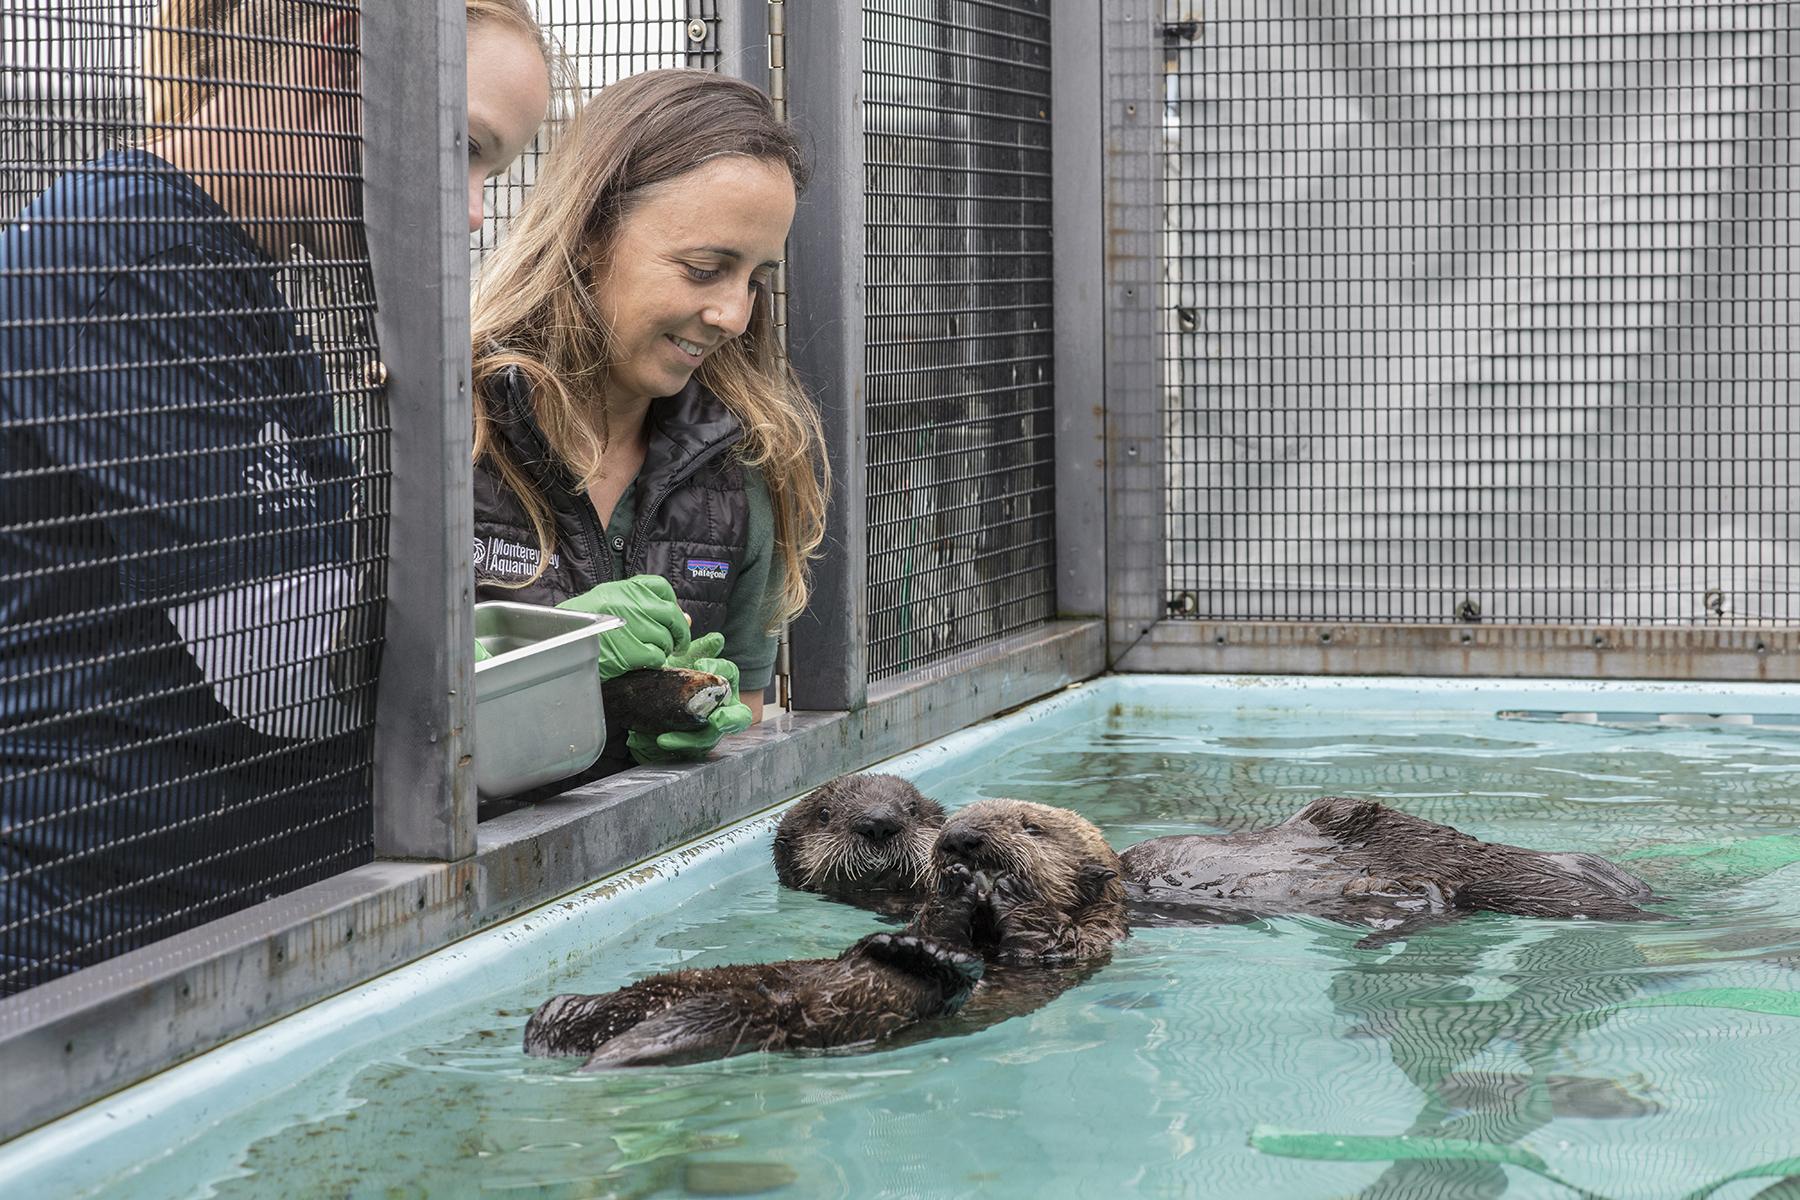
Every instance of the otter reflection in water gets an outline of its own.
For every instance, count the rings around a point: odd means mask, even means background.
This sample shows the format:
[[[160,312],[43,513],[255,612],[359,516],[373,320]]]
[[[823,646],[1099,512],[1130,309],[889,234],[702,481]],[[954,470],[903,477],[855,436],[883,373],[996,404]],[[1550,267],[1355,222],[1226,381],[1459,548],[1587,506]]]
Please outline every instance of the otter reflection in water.
[[[1310,914],[1396,932],[1478,911],[1553,918],[1645,919],[1656,916],[1636,906],[1653,895],[1644,882],[1594,854],[1545,852],[1478,840],[1453,828],[1399,812],[1374,801],[1329,797],[1315,800],[1282,824],[1262,830],[1226,835],[1177,835],[1147,840],[1124,851],[1121,858],[1134,916],[1142,923],[1250,919],[1263,915]]]
[[[927,897],[932,876],[932,846],[945,817],[944,810],[905,780],[893,775],[845,775],[820,786],[789,809],[779,823],[772,850],[778,880],[786,887],[819,893],[890,915],[910,915]]]

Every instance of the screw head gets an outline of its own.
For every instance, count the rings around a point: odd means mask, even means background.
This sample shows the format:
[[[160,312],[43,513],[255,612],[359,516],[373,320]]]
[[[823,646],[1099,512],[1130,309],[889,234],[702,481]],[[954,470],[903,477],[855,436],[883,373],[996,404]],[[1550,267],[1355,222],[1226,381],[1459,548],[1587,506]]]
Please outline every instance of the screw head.
[[[1480,622],[1481,618],[1481,609],[1478,603],[1472,598],[1464,598],[1457,605],[1455,609],[1455,619],[1461,622],[1470,623]]]
[[[686,33],[689,40],[695,43],[700,43],[706,40],[708,30],[706,21],[701,18],[694,18],[687,21],[686,26]]]
[[[384,389],[388,381],[389,373],[385,363],[378,360],[367,365],[365,369],[365,383],[367,387],[377,390]]]

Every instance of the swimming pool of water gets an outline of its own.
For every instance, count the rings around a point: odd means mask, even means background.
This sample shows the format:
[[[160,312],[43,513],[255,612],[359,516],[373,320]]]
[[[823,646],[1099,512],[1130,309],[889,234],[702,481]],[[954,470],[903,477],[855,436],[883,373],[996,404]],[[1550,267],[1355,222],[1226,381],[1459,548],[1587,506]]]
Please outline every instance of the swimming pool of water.
[[[677,965],[831,955],[879,924],[873,915],[777,887],[767,861],[772,819],[758,819],[384,977],[0,1149],[0,1174],[26,1195],[386,1196],[1022,1196],[1751,1197],[1800,1167],[1800,829],[1795,824],[1800,688],[1116,677],[1096,682],[886,764],[950,807],[999,794],[1073,807],[1101,825],[1116,848],[1161,833],[1239,830],[1276,822],[1321,793],[1370,796],[1490,840],[1607,854],[1651,881],[1674,920],[1659,925],[1537,921],[1486,914],[1376,950],[1354,945],[1366,930],[1292,917],[1239,926],[1139,929],[1103,967],[1035,1013],[974,1032],[855,1054],[744,1057],[675,1068],[580,1076],[577,1061],[526,1059],[518,1046],[529,1011],[558,990],[602,991]]]

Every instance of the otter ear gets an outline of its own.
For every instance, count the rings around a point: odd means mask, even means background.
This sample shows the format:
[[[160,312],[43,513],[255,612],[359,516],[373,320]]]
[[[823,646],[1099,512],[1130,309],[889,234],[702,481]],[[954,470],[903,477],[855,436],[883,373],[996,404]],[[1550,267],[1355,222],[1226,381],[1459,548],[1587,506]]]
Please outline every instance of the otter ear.
[[[1092,863],[1081,866],[1079,873],[1080,882],[1084,891],[1090,895],[1097,895],[1106,884],[1119,876],[1118,870],[1101,864]]]

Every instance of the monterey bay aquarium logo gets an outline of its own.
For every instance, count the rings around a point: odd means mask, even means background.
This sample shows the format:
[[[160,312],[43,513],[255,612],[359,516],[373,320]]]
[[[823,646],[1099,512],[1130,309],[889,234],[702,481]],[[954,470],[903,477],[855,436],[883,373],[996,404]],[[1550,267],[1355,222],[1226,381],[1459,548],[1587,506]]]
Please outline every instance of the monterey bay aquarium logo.
[[[539,548],[497,536],[473,539],[472,554],[474,567],[477,572],[490,577],[528,579],[537,574],[540,555]],[[550,567],[560,566],[560,554],[551,554]]]

